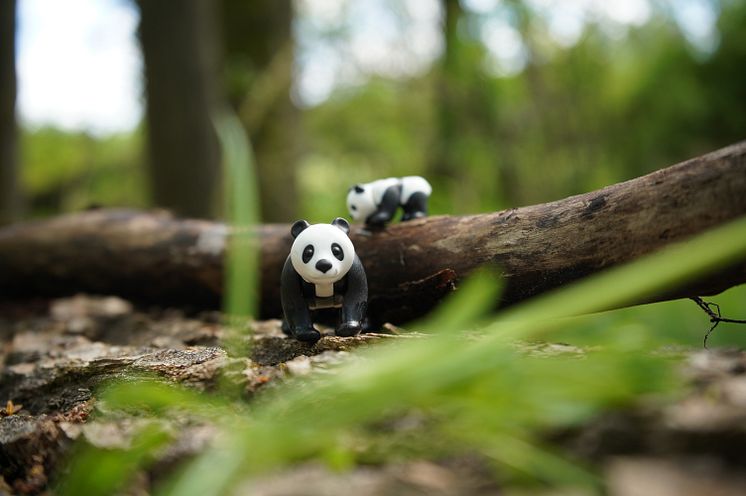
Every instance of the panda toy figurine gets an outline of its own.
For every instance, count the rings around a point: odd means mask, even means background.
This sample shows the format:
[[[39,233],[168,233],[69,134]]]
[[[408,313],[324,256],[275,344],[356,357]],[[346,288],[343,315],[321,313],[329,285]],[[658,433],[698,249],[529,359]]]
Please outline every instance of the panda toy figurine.
[[[320,340],[320,334],[313,326],[311,311],[328,308],[341,308],[340,323],[336,330],[336,336],[354,336],[362,330],[366,318],[368,291],[366,275],[362,264],[355,252],[354,247],[348,236],[350,228],[348,222],[342,218],[337,218],[330,224],[310,224],[303,219],[292,224],[291,231],[294,240],[281,275],[281,301],[284,317],[282,328],[285,334],[298,340],[312,343]]]
[[[381,227],[392,220],[399,207],[403,208],[402,222],[427,216],[427,202],[432,190],[431,185],[423,178],[419,176],[408,176],[400,178],[386,178],[363,184],[357,184],[351,187],[347,196],[347,206],[350,214],[354,220],[363,220],[368,226]]]

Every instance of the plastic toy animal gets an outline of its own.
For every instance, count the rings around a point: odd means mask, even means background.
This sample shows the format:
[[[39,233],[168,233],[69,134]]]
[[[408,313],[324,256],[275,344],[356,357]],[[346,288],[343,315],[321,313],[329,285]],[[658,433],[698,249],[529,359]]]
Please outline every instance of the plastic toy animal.
[[[366,275],[362,264],[355,252],[354,247],[348,236],[350,227],[344,218],[337,218],[330,224],[310,224],[303,219],[292,224],[291,231],[294,241],[281,274],[281,300],[284,317],[283,330],[286,334],[298,340],[312,343],[320,339],[320,332],[313,327],[311,311],[327,308],[340,308],[340,318],[336,336],[354,336],[362,330],[366,318],[368,291]]]
[[[347,206],[350,214],[354,220],[363,220],[368,226],[381,227],[392,220],[400,206],[403,208],[402,222],[427,216],[427,204],[432,188],[428,181],[419,176],[408,176],[400,178],[389,178],[377,180],[369,183],[357,184],[350,188],[347,197]]]

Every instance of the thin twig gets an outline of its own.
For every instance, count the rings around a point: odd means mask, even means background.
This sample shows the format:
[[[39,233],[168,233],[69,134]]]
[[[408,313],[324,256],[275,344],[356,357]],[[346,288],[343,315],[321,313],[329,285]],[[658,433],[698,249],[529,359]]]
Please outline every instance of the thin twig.
[[[706,302],[700,297],[694,297],[690,298],[710,317],[710,322],[713,324],[709,330],[705,335],[703,341],[703,347],[707,349],[707,342],[709,337],[714,330],[721,322],[741,324],[746,324],[746,320],[742,320],[725,318],[721,316],[720,306],[718,304],[711,302]]]

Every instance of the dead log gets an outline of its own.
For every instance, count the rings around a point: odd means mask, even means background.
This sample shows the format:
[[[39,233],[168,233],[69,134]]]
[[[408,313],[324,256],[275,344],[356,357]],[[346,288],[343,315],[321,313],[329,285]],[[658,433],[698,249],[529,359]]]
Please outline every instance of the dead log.
[[[632,180],[554,202],[493,213],[465,216],[437,216],[395,225],[372,233],[354,225],[351,236],[368,274],[370,291],[370,312],[376,321],[404,321],[425,314],[465,276],[482,265],[499,266],[508,282],[500,304],[509,305],[615,265],[621,264],[746,214],[746,141]],[[165,213],[147,213],[130,210],[97,210],[0,229],[0,295],[5,297],[71,294],[78,291],[120,295],[134,300],[167,304],[189,304],[202,307],[218,305],[222,288],[222,261],[229,228],[220,223],[177,219]],[[288,225],[266,225],[256,228],[261,245],[261,316],[279,316],[279,274],[291,242]],[[720,272],[657,296],[656,300],[714,294],[746,281],[746,261]]]

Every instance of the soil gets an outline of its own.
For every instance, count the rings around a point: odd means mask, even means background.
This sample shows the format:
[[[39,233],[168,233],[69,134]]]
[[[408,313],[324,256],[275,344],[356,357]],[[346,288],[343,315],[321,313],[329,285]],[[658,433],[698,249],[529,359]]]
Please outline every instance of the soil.
[[[70,298],[0,304],[0,494],[50,494],[55,475],[67,458],[74,443],[80,440],[102,447],[125,446],[138,421],[134,418],[101,420],[95,417],[97,387],[113,378],[152,375],[206,392],[215,388],[220,376],[228,376],[250,397],[289,378],[324,372],[340,361],[354,359],[355,350],[385,340],[419,339],[390,325],[381,333],[349,338],[334,337],[327,328],[321,340],[312,346],[285,338],[277,320],[243,324],[253,329],[249,357],[230,357],[224,345],[228,333],[218,312],[189,313],[182,310],[137,308],[121,298],[78,295]],[[690,385],[687,396],[609,414],[573,431],[547,433],[548,440],[601,467],[604,483],[610,495],[743,495],[746,482],[746,353],[739,350],[708,350],[676,350],[687,357],[682,371]],[[239,488],[238,494],[287,495],[375,495],[379,494],[430,495],[503,494],[497,475],[477,456],[465,455],[456,458],[414,461],[359,467],[341,474],[310,462],[252,482],[251,488]],[[163,471],[206,447],[214,433],[210,425],[194,424],[184,427],[182,436],[160,456],[151,471]],[[581,354],[585,351],[564,345],[545,344],[528,346],[525,351],[543,356],[564,353]],[[129,493],[147,494],[153,474],[135,479]]]

